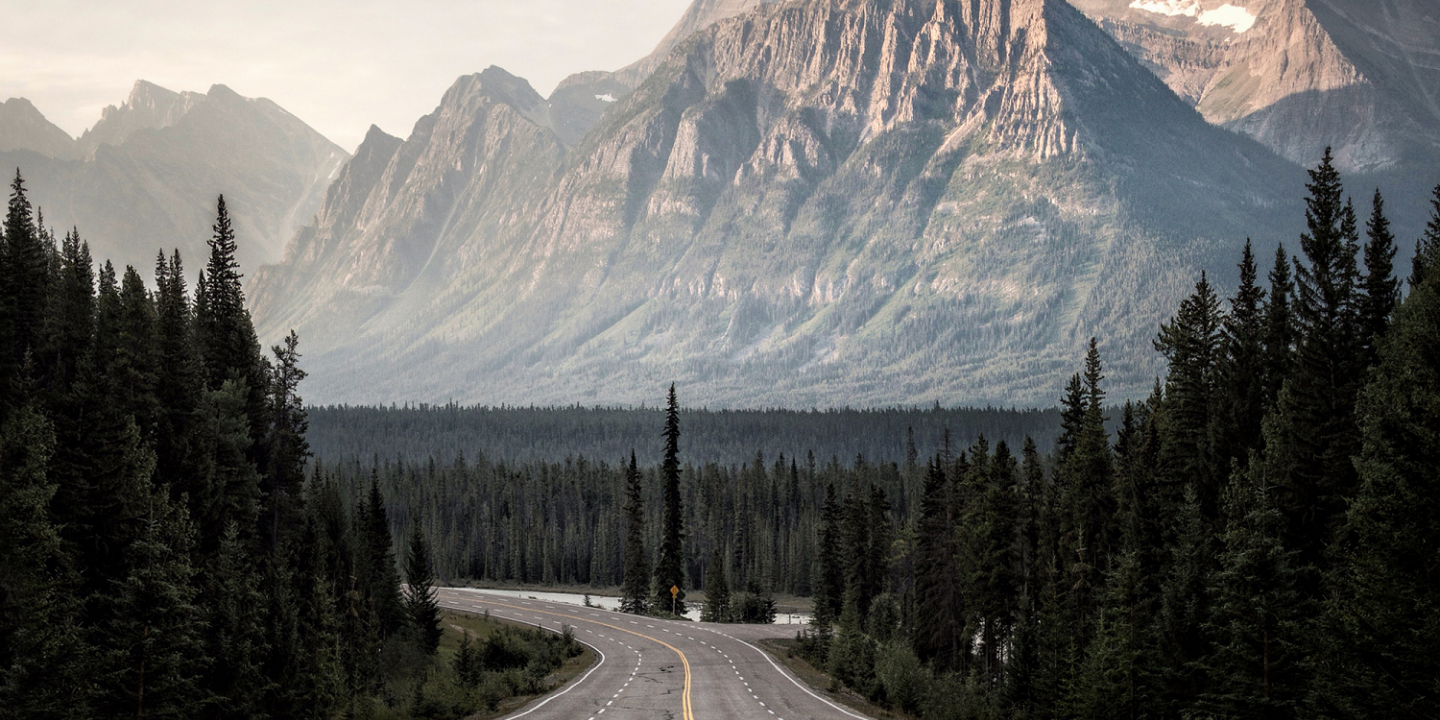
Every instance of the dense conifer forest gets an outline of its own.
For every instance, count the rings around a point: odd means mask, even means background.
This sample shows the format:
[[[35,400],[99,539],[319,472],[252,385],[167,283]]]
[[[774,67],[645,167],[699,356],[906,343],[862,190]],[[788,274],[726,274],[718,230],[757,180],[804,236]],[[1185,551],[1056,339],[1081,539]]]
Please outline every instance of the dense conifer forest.
[[[295,334],[262,356],[243,297],[235,256],[235,238],[222,196],[219,201],[209,257],[190,294],[179,254],[158,257],[152,291],[132,266],[119,273],[107,262],[96,269],[87,245],[73,229],[58,242],[29,202],[17,170],[0,242],[0,718],[303,718],[387,716],[424,706],[435,717],[459,717],[509,696],[543,691],[542,679],[580,647],[570,638],[532,632],[487,631],[479,650],[506,649],[507,663],[490,663],[484,651],[455,673],[436,659],[441,633],[428,541],[421,533],[406,534],[398,562],[392,513],[374,486],[365,497],[343,498],[337,485],[308,481],[307,417],[296,388],[303,378]],[[429,677],[437,667],[448,683],[434,691]],[[423,700],[426,686],[446,702]],[[401,687],[414,688],[413,697],[397,698]]]
[[[633,449],[641,465],[660,463],[664,446],[658,431],[664,420],[662,387],[650,401],[652,407],[498,407],[414,404],[392,407],[325,406],[308,408],[310,446],[316,457],[325,460],[360,458],[365,462],[399,458],[504,462],[512,464],[584,458],[590,461],[624,462]],[[953,442],[967,445],[981,436],[1018,445],[1031,436],[1040,447],[1051,447],[1061,431],[1057,409],[944,408],[937,404],[929,408],[710,410],[681,407],[679,417],[685,433],[685,461],[695,464],[746,465],[758,454],[766,458],[815,456],[822,464],[836,457],[848,462],[860,455],[872,462],[904,462],[913,445],[928,453],[948,430]]]

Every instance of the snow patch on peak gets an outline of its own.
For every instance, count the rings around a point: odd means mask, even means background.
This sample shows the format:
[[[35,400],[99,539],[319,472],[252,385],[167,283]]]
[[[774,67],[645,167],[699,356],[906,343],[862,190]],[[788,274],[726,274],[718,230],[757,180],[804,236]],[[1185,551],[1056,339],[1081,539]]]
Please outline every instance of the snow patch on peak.
[[[1129,4],[1130,8],[1173,17],[1182,15],[1195,18],[1201,11],[1199,0],[1135,0]]]
[[[1226,3],[1218,8],[1201,13],[1197,20],[1201,25],[1210,26],[1220,25],[1229,27],[1237,34],[1242,34],[1249,30],[1255,25],[1257,17],[1244,8]]]
[[[594,96],[596,99],[606,103],[613,103],[618,100],[613,95],[609,93],[603,94],[598,94]]]
[[[1226,3],[1214,9],[1206,10],[1201,5],[1200,0],[1134,0],[1129,4],[1130,8],[1172,17],[1181,16],[1193,18],[1200,24],[1206,26],[1223,26],[1231,28],[1236,34],[1242,34],[1254,27],[1257,17],[1245,8]]]

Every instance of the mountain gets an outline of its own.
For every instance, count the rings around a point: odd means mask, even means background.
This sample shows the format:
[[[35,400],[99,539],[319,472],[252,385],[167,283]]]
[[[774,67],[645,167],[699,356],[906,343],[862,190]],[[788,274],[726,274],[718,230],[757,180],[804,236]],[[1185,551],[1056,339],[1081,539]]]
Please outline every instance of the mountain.
[[[1147,341],[1204,269],[1228,279],[1247,234],[1266,247],[1298,232],[1303,172],[1254,141],[1213,126],[1078,10],[1056,0],[810,0],[753,7],[682,40],[634,92],[610,105],[578,143],[562,140],[538,95],[498,68],[460,80],[403,143],[373,131],[280,264],[261,269],[250,289],[259,331],[268,339],[297,328],[307,353],[307,399],[317,402],[369,402],[398,398],[506,403],[637,403],[677,380],[690,403],[726,407],[948,403],[1051,404],[1093,334],[1101,337],[1115,397],[1144,393],[1158,369]]]
[[[75,141],[44,120],[25,100],[10,100],[0,118],[0,168],[20,169],[27,182],[31,201],[43,209],[46,224],[61,232],[77,226],[98,259],[135,265],[147,278],[159,249],[179,248],[192,271],[203,262],[214,218],[216,196],[224,193],[240,238],[240,262],[248,273],[262,263],[278,260],[287,241],[316,213],[331,182],[350,155],[270,100],[245,98],[220,84],[203,93],[175,93],[142,80],[137,82],[125,104],[107,107],[98,123]],[[54,128],[41,134],[19,132],[10,107],[30,108],[28,127]]]
[[[51,157],[68,158],[75,153],[75,140],[58,127],[51,123],[25,98],[12,98],[0,104],[0,153],[18,150],[27,150]]]
[[[1313,166],[1327,146],[1334,146],[1338,167],[1349,174],[1374,175],[1434,166],[1440,158],[1440,4],[1427,0],[1072,0],[1214,123],[1247,134],[1295,162]]]

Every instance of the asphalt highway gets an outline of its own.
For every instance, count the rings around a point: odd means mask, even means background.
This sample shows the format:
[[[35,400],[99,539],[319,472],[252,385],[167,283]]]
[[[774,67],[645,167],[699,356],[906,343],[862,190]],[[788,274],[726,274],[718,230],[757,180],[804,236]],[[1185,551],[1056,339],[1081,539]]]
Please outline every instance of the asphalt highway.
[[[576,639],[595,650],[598,662],[571,682],[506,717],[533,720],[708,720],[724,718],[755,718],[769,720],[866,720],[870,718],[817,695],[752,643],[763,637],[793,637],[794,626],[746,626],[661,620],[551,602],[487,594],[482,590],[443,588],[438,593],[442,608],[480,614],[488,610],[491,616],[559,631],[563,624],[573,627]]]

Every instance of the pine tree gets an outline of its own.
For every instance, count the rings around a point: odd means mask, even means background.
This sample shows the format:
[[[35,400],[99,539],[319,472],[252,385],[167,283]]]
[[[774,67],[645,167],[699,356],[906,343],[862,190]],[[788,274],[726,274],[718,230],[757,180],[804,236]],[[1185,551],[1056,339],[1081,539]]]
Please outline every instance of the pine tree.
[[[1071,377],[1066,387],[1064,396],[1061,401],[1061,433],[1057,441],[1056,454],[1057,461],[1063,461],[1074,449],[1077,444],[1084,422],[1086,404],[1085,391],[1081,376],[1078,373]]]
[[[0,422],[0,546],[5,549],[0,555],[0,704],[0,712],[39,718],[88,718],[91,686],[84,663],[90,654],[81,639],[76,606],[64,568],[68,561],[61,549],[60,534],[48,511],[56,486],[46,475],[46,466],[54,449],[53,434],[48,422],[32,407],[26,406],[12,412],[9,418]]]
[[[297,391],[306,374],[299,366],[298,337],[292,330],[282,344],[273,347],[274,361],[269,373],[267,434],[264,441],[265,448],[264,485],[261,501],[265,523],[264,537],[271,548],[278,547],[294,536],[299,527],[303,511],[301,507],[306,462],[310,456],[309,446],[305,436],[308,426],[306,411]]]
[[[0,409],[21,404],[20,390],[21,374],[31,355],[37,351],[50,291],[50,265],[54,247],[48,247],[43,229],[37,227],[20,172],[17,168],[4,225],[4,241],[0,255]]]
[[[114,338],[113,352],[110,356],[105,372],[116,392],[119,413],[133,417],[144,438],[158,444],[157,431],[159,404],[156,394],[158,384],[156,322],[155,308],[143,281],[133,267],[127,267],[115,299],[117,303],[113,321],[108,319],[97,322],[97,331],[110,331]]]
[[[1214,419],[1212,435],[1215,446],[1216,471],[1222,475],[1229,474],[1234,463],[1245,459],[1256,438],[1260,436],[1261,422],[1268,405],[1265,394],[1265,291],[1257,285],[1257,270],[1250,243],[1247,239],[1240,265],[1240,285],[1230,303],[1231,311],[1223,320],[1223,349],[1219,363],[1217,385],[1220,407]]]
[[[841,555],[841,512],[834,485],[827,484],[822,508],[817,551],[817,562],[815,590],[815,613],[814,622],[818,628],[827,628],[837,622],[842,608],[844,589],[844,567]]]
[[[1436,266],[1440,264],[1440,185],[1436,185],[1433,195],[1431,216],[1421,239],[1417,241],[1415,253],[1412,262],[1412,273],[1408,282],[1412,290],[1419,287],[1428,277]]]
[[[1221,717],[1279,719],[1309,714],[1303,711],[1310,671],[1306,665],[1302,621],[1306,615],[1305,602],[1299,590],[1299,575],[1294,564],[1295,554],[1283,544],[1284,519],[1273,501],[1274,490],[1267,480],[1273,469],[1261,466],[1258,454],[1247,473],[1234,472],[1225,496],[1226,529],[1222,537],[1223,548],[1210,595],[1213,600],[1212,613],[1205,624],[1214,652],[1202,662],[1211,680],[1201,706]]]
[[[203,370],[194,336],[192,308],[185,284],[182,261],[177,249],[168,260],[162,252],[157,258],[155,302],[156,376],[165,380],[156,384],[157,413],[155,429],[158,482],[168,485],[177,496],[185,495],[189,497],[192,518],[202,527],[225,527],[200,507],[210,501],[211,488],[199,480],[207,475],[201,461],[209,444],[196,436],[204,387],[202,378]],[[202,540],[202,552],[215,550]],[[248,433],[241,452],[249,452]]]
[[[662,532],[654,578],[654,607],[660,609],[673,609],[678,616],[685,613],[684,596],[683,520],[680,487],[680,467],[678,458],[680,430],[675,388],[672,383],[669,391],[664,432],[665,446],[662,470],[663,503]],[[678,593],[672,599],[671,587],[678,588]]]
[[[1326,713],[1338,717],[1424,718],[1435,715],[1435,698],[1440,696],[1440,658],[1435,651],[1435,638],[1440,636],[1440,558],[1434,550],[1440,545],[1440,442],[1440,322],[1440,282],[1433,273],[1414,289],[1397,310],[1390,330],[1380,344],[1380,361],[1361,397],[1358,415],[1364,444],[1356,462],[1361,482],[1344,518],[1343,543],[1331,548],[1338,559],[1331,573],[1322,627],[1328,640],[1317,654],[1321,664],[1317,683]]]
[[[1097,341],[1093,337],[1088,351],[1084,376],[1085,414],[1074,451],[1059,464],[1057,471],[1061,493],[1064,532],[1061,550],[1062,566],[1067,574],[1068,599],[1074,631],[1083,643],[1097,610],[1097,594],[1112,551],[1114,506],[1113,483],[1113,460],[1105,427],[1103,378]]]
[[[196,299],[194,310],[195,332],[206,388],[217,391],[227,381],[240,382],[246,393],[245,412],[252,442],[247,452],[249,458],[258,468],[266,468],[268,463],[266,439],[272,415],[268,406],[269,388],[266,367],[245,302],[236,252],[237,244],[224,199],[221,195],[217,201],[217,217],[209,243],[210,253],[206,269],[197,282]]]
[[[380,493],[378,475],[372,475],[368,497],[358,513],[360,525],[361,580],[368,609],[375,617],[381,637],[387,637],[402,629],[408,623],[401,597],[388,514]]]
[[[1274,265],[1268,276],[1270,287],[1269,298],[1265,312],[1264,365],[1265,369],[1264,388],[1264,400],[1267,410],[1277,401],[1280,389],[1293,370],[1294,356],[1294,320],[1291,308],[1294,286],[1291,274],[1291,264],[1282,244],[1277,248]]]
[[[1161,589],[1158,627],[1163,711],[1166,716],[1174,717],[1189,709],[1197,698],[1207,690],[1207,677],[1198,664],[1210,651],[1208,638],[1203,629],[1210,616],[1211,601],[1209,593],[1214,566],[1215,546],[1202,513],[1198,495],[1192,487],[1186,487],[1169,554],[1171,558]]]
[[[706,579],[705,586],[706,600],[701,619],[708,622],[727,622],[730,617],[730,595],[728,585],[725,578],[724,557],[721,547],[717,544],[712,554],[709,564],[706,569]]]
[[[404,601],[411,622],[416,631],[420,647],[428,655],[433,655],[437,652],[443,632],[435,587],[435,578],[430,557],[429,547],[417,521],[414,525],[406,559]]]
[[[957,510],[950,481],[942,467],[942,460],[938,457],[929,463],[917,527],[918,542],[916,566],[916,617],[914,625],[916,653],[921,659],[930,661],[938,669],[953,669],[959,666],[964,645],[959,570],[956,563],[955,531]]]
[[[213,717],[241,719],[260,716],[264,699],[269,691],[270,680],[263,674],[263,661],[268,652],[266,644],[266,599],[261,593],[261,581],[235,523],[231,521],[221,530],[217,553],[203,577],[200,599],[206,614],[204,652],[211,660],[202,679],[204,690],[212,697],[206,712]]]
[[[1308,232],[1300,238],[1308,263],[1296,264],[1296,308],[1297,346],[1295,370],[1279,397],[1275,432],[1266,434],[1267,464],[1284,470],[1272,480],[1281,491],[1289,527],[1285,545],[1299,552],[1301,568],[1323,568],[1325,543],[1340,521],[1345,499],[1356,487],[1355,469],[1349,459],[1360,451],[1355,427],[1354,404],[1363,370],[1356,306],[1356,266],[1354,248],[1358,241],[1352,207],[1341,202],[1342,188],[1328,152],[1317,169],[1312,170],[1307,213]],[[1310,572],[1305,585],[1308,596],[1319,594],[1319,576]]]
[[[1170,362],[1165,384],[1165,406],[1169,427],[1160,459],[1169,484],[1176,487],[1193,482],[1199,495],[1207,522],[1218,517],[1218,500],[1221,474],[1211,434],[1219,400],[1217,391],[1223,356],[1223,317],[1218,299],[1203,272],[1194,293],[1183,302],[1176,317],[1162,327],[1154,346]]]
[[[630,462],[625,475],[627,501],[623,509],[626,515],[626,539],[624,549],[624,567],[622,589],[621,611],[634,614],[646,614],[650,594],[649,589],[650,570],[645,544],[645,510],[643,489],[634,451],[632,449]]]
[[[127,550],[131,571],[113,588],[110,617],[102,631],[108,648],[98,701],[98,715],[142,717],[195,717],[201,714],[203,697],[199,682],[205,668],[202,632],[204,621],[201,609],[196,605],[195,568],[189,563],[195,530],[182,508],[172,504],[162,488],[150,493],[141,534]]]
[[[1378,343],[1388,327],[1389,320],[1399,298],[1400,281],[1394,277],[1393,261],[1397,250],[1388,219],[1384,216],[1384,202],[1378,188],[1374,194],[1372,214],[1367,223],[1368,240],[1364,247],[1365,273],[1359,301],[1359,327],[1366,366],[1374,364],[1378,354]]]

